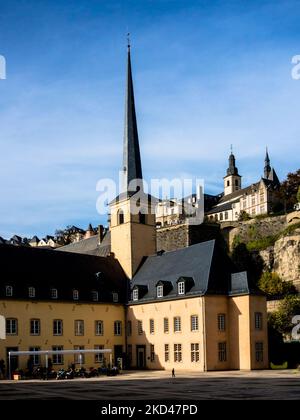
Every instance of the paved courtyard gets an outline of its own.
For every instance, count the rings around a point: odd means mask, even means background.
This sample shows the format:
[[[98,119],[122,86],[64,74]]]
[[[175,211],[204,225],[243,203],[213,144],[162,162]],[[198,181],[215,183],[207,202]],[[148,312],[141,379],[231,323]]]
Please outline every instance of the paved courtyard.
[[[151,372],[127,372],[117,377],[102,377],[95,379],[81,379],[69,381],[20,381],[16,382],[10,381],[0,381],[0,400],[26,399],[57,400],[109,400],[113,399],[126,400],[152,400],[183,399],[191,400],[212,399],[264,399],[281,400],[288,399],[300,400],[300,372],[294,371],[227,372],[196,373],[192,372],[177,372],[176,378],[172,379],[169,372],[161,371]]]

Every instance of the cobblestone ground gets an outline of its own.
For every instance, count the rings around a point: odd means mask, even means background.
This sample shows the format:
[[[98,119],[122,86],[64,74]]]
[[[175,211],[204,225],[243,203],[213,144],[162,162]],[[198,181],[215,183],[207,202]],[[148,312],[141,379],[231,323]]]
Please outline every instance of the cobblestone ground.
[[[0,381],[0,400],[28,399],[35,400],[118,400],[151,400],[182,399],[192,400],[211,399],[245,399],[300,400],[300,372],[292,371],[277,371],[198,373],[194,372],[177,372],[176,378],[171,378],[170,372],[160,371],[152,371],[150,372],[125,372],[117,377],[102,377],[95,379],[81,379],[69,381],[20,381],[16,382],[10,381]]]

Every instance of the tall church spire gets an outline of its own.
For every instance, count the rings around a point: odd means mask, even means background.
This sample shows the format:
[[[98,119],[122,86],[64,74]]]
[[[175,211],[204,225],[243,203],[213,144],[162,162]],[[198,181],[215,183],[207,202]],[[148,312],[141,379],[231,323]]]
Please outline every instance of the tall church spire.
[[[142,180],[142,172],[140,152],[138,133],[136,116],[134,94],[133,81],[132,77],[131,56],[130,40],[128,39],[127,73],[126,92],[125,117],[124,148],[123,155],[123,184],[124,192],[132,191],[136,191],[137,188],[128,187],[130,183],[135,180]]]
[[[268,152],[268,148],[266,148],[265,166],[264,169],[264,177],[265,179],[269,179],[270,175],[272,169],[270,165],[270,160]]]

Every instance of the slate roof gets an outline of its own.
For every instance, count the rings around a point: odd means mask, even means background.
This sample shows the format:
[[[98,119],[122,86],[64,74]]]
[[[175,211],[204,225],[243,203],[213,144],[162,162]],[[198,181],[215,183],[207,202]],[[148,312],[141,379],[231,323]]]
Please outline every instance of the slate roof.
[[[237,202],[240,200],[235,200],[237,201],[232,201],[228,203],[227,203],[217,206],[213,207],[209,212],[206,213],[209,215],[225,211],[231,210],[232,208],[232,204]]]
[[[64,252],[83,254],[98,256],[105,257],[109,255],[111,251],[110,231],[108,231],[104,237],[100,245],[99,244],[99,239],[98,234],[90,238],[81,240],[59,248],[56,248],[55,251]]]
[[[166,252],[160,256],[157,255],[148,257],[131,282],[131,290],[135,287],[142,286],[144,290],[147,285],[148,291],[142,298],[137,301],[131,301],[131,304],[138,304],[146,302],[179,299],[183,298],[215,294],[227,295],[234,294],[235,290],[231,290],[231,274],[235,272],[235,268],[229,258],[223,250],[217,246],[216,240],[200,243],[189,247],[170,252]],[[176,282],[180,277],[193,279],[194,283],[188,292],[184,295],[178,295]],[[173,286],[169,293],[162,298],[157,298],[156,292],[156,286],[159,281],[164,282],[170,282]],[[239,294],[249,294],[248,279],[239,289]],[[251,290],[251,294],[256,292]]]
[[[36,296],[35,300],[51,300],[50,288],[56,288],[58,291],[58,300],[66,301],[73,300],[73,289],[79,290],[80,302],[92,302],[91,293],[93,289],[99,292],[99,302],[113,302],[112,293],[115,292],[119,293],[121,301],[125,302],[127,283],[126,277],[118,261],[112,257],[103,258],[94,256],[77,254],[64,252],[59,253],[52,250],[28,247],[17,247],[9,245],[0,245],[1,274],[0,279],[0,299],[11,299],[5,296],[5,288],[8,284],[13,287],[14,291],[13,299],[28,299],[28,287],[36,287]],[[98,278],[95,273],[101,273]]]

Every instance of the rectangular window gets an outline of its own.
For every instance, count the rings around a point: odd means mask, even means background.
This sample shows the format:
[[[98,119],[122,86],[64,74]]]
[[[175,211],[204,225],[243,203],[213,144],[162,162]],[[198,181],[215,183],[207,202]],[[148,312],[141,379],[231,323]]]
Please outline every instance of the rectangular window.
[[[174,344],[174,362],[182,362],[182,345],[180,344]]]
[[[30,322],[30,335],[39,336],[40,334],[40,320],[38,319],[32,319]]]
[[[114,324],[114,335],[117,336],[121,336],[122,334],[122,322],[120,321],[115,321]]]
[[[178,294],[180,295],[184,295],[185,293],[185,283],[183,282],[179,282],[178,285]]]
[[[138,289],[137,288],[133,290],[133,301],[138,301],[139,297]]]
[[[263,317],[262,313],[256,312],[255,315],[255,329],[258,330],[262,330],[263,326]]]
[[[40,355],[35,355],[37,354],[30,356],[31,358],[32,356],[32,361],[34,366],[39,366],[41,364]],[[36,352],[40,351],[40,347],[30,347],[29,350],[31,352]]]
[[[191,346],[191,362],[199,362],[200,358],[200,347],[199,343],[192,343]]]
[[[82,320],[75,320],[74,327],[75,325],[75,336],[83,336],[84,334],[84,321]]]
[[[12,297],[13,295],[13,287],[11,286],[6,286],[6,297]]]
[[[199,329],[199,319],[197,315],[192,315],[191,318],[191,331],[198,331]]]
[[[53,365],[63,365],[64,363],[64,356],[61,354],[54,354],[53,353],[52,358]],[[54,351],[62,351],[64,349],[63,346],[53,346],[52,349]]]
[[[165,362],[169,362],[170,361],[169,348],[169,344],[165,344]]]
[[[227,349],[226,342],[221,342],[223,343],[218,343],[218,352],[219,362],[226,362],[227,360]]]
[[[79,299],[79,291],[77,290],[73,290],[73,300],[78,301]]]
[[[255,195],[252,195],[251,198],[251,202],[252,206],[256,204]]]
[[[168,318],[164,318],[164,333],[169,333],[169,320]]]
[[[260,208],[260,214],[264,214],[265,212],[265,208],[266,207],[262,206]]]
[[[35,298],[36,294],[35,289],[34,287],[29,287],[28,292],[29,299],[30,298]]]
[[[225,332],[226,328],[226,315],[224,314],[218,314],[218,331],[221,332]]]
[[[181,332],[181,318],[179,317],[174,317],[174,332]]]
[[[150,319],[150,334],[154,334],[155,330],[154,320],[152,319]]]
[[[265,197],[264,192],[261,192],[260,195],[260,203],[264,203],[265,199]]]
[[[104,325],[102,320],[96,320],[95,323],[95,335],[98,336],[103,336],[104,332]]]
[[[54,320],[53,323],[53,335],[56,336],[62,336],[63,334],[63,321],[61,320]]]
[[[118,303],[119,301],[119,297],[118,293],[113,293],[113,301],[114,303]]]
[[[259,363],[263,362],[264,360],[264,353],[263,342],[258,342],[256,343],[255,344],[255,352],[256,362]]]
[[[98,302],[99,298],[99,294],[98,291],[92,291],[92,299],[94,302]]]
[[[157,286],[157,298],[162,298],[163,296],[163,286],[161,285],[159,286]]]
[[[58,297],[58,290],[56,289],[51,289],[51,299],[57,299]]]
[[[129,338],[132,334],[132,321],[128,320],[130,321],[127,321],[127,335]]]
[[[85,356],[86,355],[82,354],[79,353],[74,355],[74,363],[77,364],[84,364],[85,362]],[[75,347],[74,345],[74,350],[84,350],[84,346],[82,346],[76,345]]]
[[[95,356],[95,363],[101,363],[101,365],[104,361],[104,353],[96,353]],[[104,349],[104,345],[95,345],[94,348],[96,350],[102,350]]]
[[[154,345],[151,344],[150,347],[150,358],[151,362],[154,362],[155,360],[155,349]]]
[[[142,321],[138,320],[138,325],[137,323],[138,327],[138,335],[142,335],[143,333],[143,325]]]
[[[9,335],[18,335],[18,320],[16,319],[6,319],[6,334]]]

